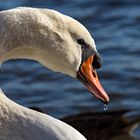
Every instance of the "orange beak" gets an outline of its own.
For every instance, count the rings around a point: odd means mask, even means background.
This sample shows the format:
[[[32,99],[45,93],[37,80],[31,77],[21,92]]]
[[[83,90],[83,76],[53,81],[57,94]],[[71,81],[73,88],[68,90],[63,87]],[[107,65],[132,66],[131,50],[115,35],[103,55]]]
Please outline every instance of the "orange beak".
[[[92,63],[94,59],[95,54],[94,56],[90,56],[87,60],[84,61],[80,67],[78,72],[77,73],[77,77],[86,87],[90,92],[103,102],[107,104],[109,102],[109,98],[107,94],[104,90],[100,83],[95,69],[92,68]]]

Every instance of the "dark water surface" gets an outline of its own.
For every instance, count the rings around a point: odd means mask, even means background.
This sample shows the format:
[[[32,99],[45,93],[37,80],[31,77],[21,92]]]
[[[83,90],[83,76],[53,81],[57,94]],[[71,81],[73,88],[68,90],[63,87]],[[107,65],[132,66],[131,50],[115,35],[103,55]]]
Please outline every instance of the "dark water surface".
[[[130,115],[135,114],[136,116],[140,116],[140,46],[140,1],[134,0],[84,0],[71,1],[61,0],[38,0],[0,0],[0,10],[7,9],[19,6],[28,6],[48,8],[55,9],[67,15],[74,17],[85,25],[91,33],[95,40],[97,48],[101,55],[103,60],[103,66],[98,71],[100,79],[110,97],[109,110],[131,109]],[[36,62],[30,61],[17,60],[15,61],[10,61],[3,64],[0,78],[1,86],[6,95],[13,100],[27,107],[35,106],[46,109],[49,114],[59,118],[65,116],[81,112],[92,111],[103,111],[103,104],[90,94],[88,92],[84,87],[84,86],[74,79],[64,75],[50,71]],[[140,128],[134,133],[140,140]]]

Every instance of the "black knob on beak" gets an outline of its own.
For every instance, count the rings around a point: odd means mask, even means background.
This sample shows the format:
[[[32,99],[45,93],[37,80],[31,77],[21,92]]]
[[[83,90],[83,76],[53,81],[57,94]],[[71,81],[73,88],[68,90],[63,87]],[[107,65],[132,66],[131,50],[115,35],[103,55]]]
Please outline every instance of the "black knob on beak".
[[[102,66],[102,60],[99,54],[97,52],[94,57],[93,63],[92,64],[93,68],[98,69]]]

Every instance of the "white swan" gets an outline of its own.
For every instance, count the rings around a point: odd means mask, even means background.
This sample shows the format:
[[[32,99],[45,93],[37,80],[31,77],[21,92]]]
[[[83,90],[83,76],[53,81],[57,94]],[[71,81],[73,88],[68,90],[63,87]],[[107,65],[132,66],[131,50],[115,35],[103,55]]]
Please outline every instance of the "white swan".
[[[95,46],[94,41],[85,27],[75,20],[71,18],[53,10],[21,7],[22,8],[17,8],[0,12],[0,62],[1,64],[7,60],[11,59],[24,58],[36,60],[52,70],[64,73],[78,79],[83,82],[90,92],[94,94],[97,98],[101,99],[105,103],[109,102],[109,98],[101,86],[97,78],[95,68],[100,67],[100,59],[99,55],[96,50]],[[17,104],[9,99],[0,91],[0,140],[86,140],[80,133],[70,126],[56,119],[44,114],[28,109]],[[92,71],[92,65],[94,67]]]

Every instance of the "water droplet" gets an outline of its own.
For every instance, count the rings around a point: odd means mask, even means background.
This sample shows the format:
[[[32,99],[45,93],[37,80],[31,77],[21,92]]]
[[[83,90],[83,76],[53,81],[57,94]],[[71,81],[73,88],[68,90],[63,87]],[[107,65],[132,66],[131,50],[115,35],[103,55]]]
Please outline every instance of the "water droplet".
[[[105,111],[109,109],[108,108],[107,104],[104,104],[104,109]]]

